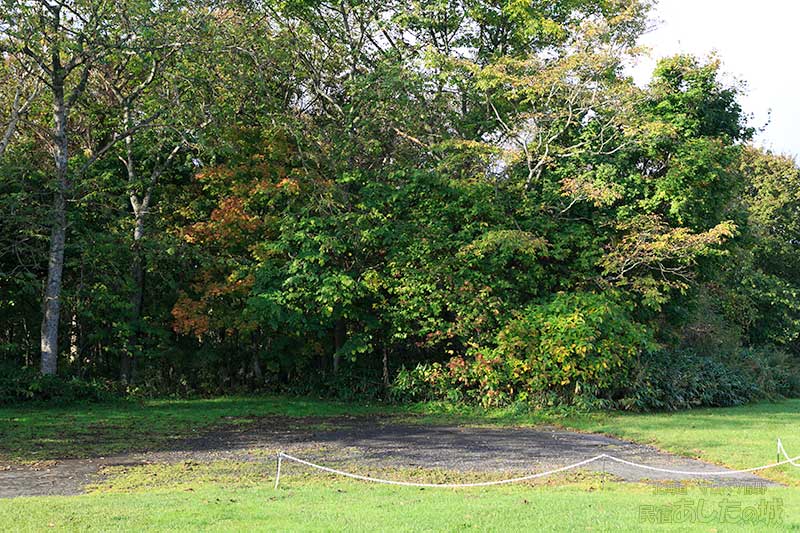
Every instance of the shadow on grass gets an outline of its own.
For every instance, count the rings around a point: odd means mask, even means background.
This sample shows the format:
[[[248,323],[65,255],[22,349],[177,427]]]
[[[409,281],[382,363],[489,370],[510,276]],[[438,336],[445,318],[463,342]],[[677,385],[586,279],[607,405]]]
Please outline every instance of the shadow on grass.
[[[389,407],[364,404],[357,405],[298,398],[269,397],[234,397],[188,400],[119,401],[107,403],[63,406],[30,406],[0,409],[0,459],[15,461],[29,461],[93,457],[128,452],[151,451],[167,451],[185,447],[184,442],[212,429],[244,427],[264,417],[319,418],[378,414],[387,411]],[[195,445],[203,446],[202,440],[195,439]]]
[[[233,446],[246,446],[260,436],[270,432],[305,429],[332,430],[359,424],[358,417],[390,417],[393,424],[508,426],[556,425],[587,432],[598,432],[655,443],[658,436],[701,429],[723,443],[729,435],[756,430],[767,432],[800,426],[800,400],[757,404],[735,408],[703,410],[658,414],[582,413],[571,411],[543,411],[513,408],[488,411],[474,408],[432,404],[397,406],[382,404],[353,404],[305,398],[262,396],[257,397],[226,397],[210,399],[131,401],[63,406],[32,406],[0,408],[0,460],[23,461],[95,457],[134,452],[155,451],[224,449]]]

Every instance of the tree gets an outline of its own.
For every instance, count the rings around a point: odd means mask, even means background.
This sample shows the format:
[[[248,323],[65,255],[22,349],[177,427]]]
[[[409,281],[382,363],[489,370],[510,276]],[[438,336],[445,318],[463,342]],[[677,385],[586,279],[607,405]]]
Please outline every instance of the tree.
[[[132,245],[130,313],[128,342],[126,348],[120,352],[120,379],[127,383],[133,379],[135,356],[138,345],[144,293],[145,258],[142,249],[149,214],[153,207],[155,191],[162,176],[183,152],[190,150],[205,126],[212,120],[207,115],[210,75],[214,71],[202,72],[201,67],[210,67],[201,59],[216,52],[208,27],[218,16],[211,3],[194,6],[188,2],[176,1],[162,5],[156,12],[144,5],[144,9],[135,10],[128,6],[121,30],[132,38],[135,45],[109,53],[97,70],[98,83],[90,89],[96,104],[102,107],[97,114],[106,121],[101,146],[85,146],[93,160],[106,154],[116,156],[124,167],[133,222]]]
[[[58,355],[58,341],[65,245],[67,237],[67,210],[74,180],[84,173],[88,167],[123,139],[130,140],[132,133],[153,121],[153,116],[137,121],[128,120],[96,146],[87,147],[88,157],[76,168],[71,169],[72,149],[77,142],[78,127],[72,119],[74,109],[80,104],[92,85],[105,75],[107,86],[116,88],[120,104],[131,116],[132,105],[155,78],[161,63],[159,55],[166,57],[179,43],[154,40],[148,33],[150,18],[161,21],[169,20],[168,14],[180,11],[181,3],[172,2],[156,5],[146,2],[113,3],[102,0],[76,0],[60,1],[34,0],[22,2],[5,0],[0,20],[3,50],[19,64],[31,64],[33,74],[47,89],[52,108],[52,138],[50,143],[54,161],[53,186],[54,196],[50,214],[51,231],[47,278],[45,286],[41,332],[41,373],[56,374]],[[142,78],[142,62],[153,65],[153,69]],[[16,117],[24,104],[17,103]],[[90,139],[98,132],[89,132]]]
[[[65,374],[116,379],[160,391],[220,392],[246,386],[347,394],[388,394],[395,371],[422,365],[402,378],[441,386],[445,395],[497,403],[535,397],[582,401],[594,393],[616,398],[654,338],[667,346],[714,347],[700,339],[705,314],[731,325],[724,352],[738,358],[742,345],[798,348],[798,306],[796,166],[792,161],[746,148],[752,134],[738,101],[739,87],[722,82],[718,61],[681,56],[661,60],[648,87],[637,87],[624,71],[646,22],[647,3],[634,0],[424,0],[383,2],[304,0],[241,2],[124,0],[1,0],[0,108],[0,283],[0,359],[33,367],[35,338],[29,325],[42,319],[41,370],[55,373],[59,341],[68,343],[59,370]],[[37,295],[42,277],[47,279],[41,314]],[[59,314],[67,318],[59,340]]]
[[[52,107],[52,152],[54,160],[54,197],[50,215],[51,231],[47,279],[45,286],[41,332],[41,362],[40,369],[43,374],[55,374],[57,369],[59,324],[64,253],[67,229],[66,212],[71,183],[69,171],[69,159],[71,135],[70,118],[74,106],[83,95],[93,69],[112,46],[118,48],[124,41],[124,37],[114,35],[110,22],[112,17],[108,3],[103,1],[77,1],[65,2],[29,1],[4,1],[0,24],[3,29],[3,42],[7,53],[20,58],[27,57],[34,63],[37,76],[47,87]]]
[[[750,307],[746,313],[735,309],[731,318],[742,324],[751,342],[758,344],[774,343],[796,353],[800,344],[800,307],[797,296],[800,292],[800,273],[796,259],[800,242],[800,169],[792,158],[753,148],[746,148],[741,163],[741,170],[744,180],[744,194],[741,199],[741,206],[746,212],[743,235],[737,247],[737,268],[727,269],[731,292],[748,302]],[[743,321],[748,316],[749,322]]]

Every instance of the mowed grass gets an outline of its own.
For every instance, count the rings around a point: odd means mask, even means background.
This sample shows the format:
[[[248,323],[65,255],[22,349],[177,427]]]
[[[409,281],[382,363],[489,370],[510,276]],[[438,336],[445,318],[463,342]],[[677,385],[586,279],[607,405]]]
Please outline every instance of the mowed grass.
[[[47,406],[0,407],[0,460],[15,461],[96,457],[131,451],[141,451],[168,447],[182,439],[196,435],[215,426],[235,424],[249,424],[254,418],[277,415],[300,418],[374,414],[386,411],[385,407],[363,404],[350,404],[309,399],[267,396],[263,397],[226,397],[210,399],[127,401],[82,404],[59,407]]]
[[[748,494],[736,489],[690,489],[684,494],[667,494],[643,485],[593,482],[552,486],[505,486],[477,489],[424,489],[378,485],[331,479],[325,476],[286,475],[279,490],[273,490],[270,477],[259,484],[236,487],[206,483],[189,487],[94,493],[75,497],[20,498],[0,501],[0,525],[19,531],[419,531],[800,531],[800,492],[796,489],[771,489],[759,494]],[[679,509],[689,509],[689,514],[679,514]]]
[[[737,469],[745,469],[775,462],[778,458],[776,442],[779,437],[790,457],[800,456],[800,400],[788,400],[774,403],[762,403],[732,408],[701,409],[671,413],[641,414],[596,414],[584,417],[575,417],[564,420],[564,426],[588,432],[599,432],[642,443],[652,444],[664,450],[685,456],[698,458]],[[787,466],[758,472],[762,476],[785,484],[800,486],[800,468]]]
[[[0,499],[0,530],[27,531],[412,531],[800,531],[800,469],[784,467],[763,474],[789,486],[749,495],[738,489],[687,488],[685,493],[673,494],[644,485],[616,483],[595,475],[570,475],[541,483],[473,489],[422,489],[367,484],[316,474],[296,466],[287,467],[279,489],[272,490],[274,468],[255,463],[177,464],[110,469],[110,478],[82,496]],[[222,424],[249,424],[258,417],[276,415],[296,417],[299,423],[318,423],[326,417],[389,414],[405,422],[511,426],[549,424],[613,435],[740,469],[775,461],[775,439],[780,435],[790,454],[800,454],[800,400],[758,404],[728,409],[706,409],[676,413],[637,414],[530,411],[518,407],[492,411],[427,404],[403,407],[272,397],[132,402],[61,407],[0,408],[0,452],[6,459],[27,460],[60,457],[85,457],[168,446],[177,440]],[[385,477],[439,482],[456,480],[453,472],[397,470],[384,472]],[[672,517],[654,524],[654,515]]]
[[[296,418],[299,424],[308,426],[308,418],[390,415],[401,418],[404,422],[458,424],[499,424],[503,425],[549,423],[559,419],[563,416],[552,412],[515,411],[506,409],[487,411],[475,408],[455,407],[444,404],[420,404],[401,406],[377,403],[349,403],[307,398],[276,396],[233,396],[208,399],[174,399],[75,404],[64,406],[40,405],[25,405],[17,407],[0,407],[0,461],[31,462],[42,460],[106,456],[118,453],[167,448],[185,438],[195,436],[213,428],[228,425],[247,425],[259,417],[278,416]]]
[[[776,461],[776,439],[780,436],[790,456],[800,455],[800,399],[720,409],[702,409],[672,413],[629,414],[623,413],[579,413],[559,411],[534,411],[518,407],[487,411],[481,409],[432,404],[400,406],[343,403],[312,399],[265,396],[186,400],[161,400],[78,405],[61,407],[25,407],[0,409],[0,460],[17,461],[103,456],[128,451],[139,451],[169,447],[183,439],[217,426],[234,424],[245,425],[262,416],[284,416],[298,418],[297,424],[315,423],[315,417],[391,415],[403,421],[424,424],[498,425],[504,426],[552,424],[587,432],[598,432],[656,446],[665,450],[735,468],[748,468]],[[785,483],[800,486],[800,469],[784,468],[764,472],[763,476]]]

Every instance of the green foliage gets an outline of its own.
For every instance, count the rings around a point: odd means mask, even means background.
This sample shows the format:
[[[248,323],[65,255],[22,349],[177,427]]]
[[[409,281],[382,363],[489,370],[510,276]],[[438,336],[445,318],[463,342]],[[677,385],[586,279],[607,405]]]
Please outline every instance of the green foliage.
[[[777,399],[785,397],[796,397],[800,391],[798,376],[800,365],[794,358],[769,348],[743,350],[726,356],[716,355],[699,355],[689,350],[657,351],[645,353],[640,360],[628,391],[618,404],[623,408],[647,411],[654,410],[676,410],[703,407],[723,407],[740,405],[760,399]]]
[[[800,361],[794,356],[772,346],[764,346],[744,349],[739,356],[728,362],[740,369],[749,382],[753,383],[758,390],[758,397],[773,400],[785,398],[795,398],[800,396]]]
[[[738,260],[739,268],[729,270],[729,283],[733,290],[749,307],[749,319],[744,325],[748,338],[754,343],[772,342],[795,352],[800,340],[800,270],[796,259],[800,243],[800,170],[793,159],[750,148],[744,152],[741,162],[741,172],[746,186],[742,207],[745,211],[747,231],[741,244]]]
[[[707,358],[731,353],[731,365],[764,360],[746,349],[776,345],[789,361],[800,355],[800,270],[797,266],[799,172],[793,161],[746,147],[753,133],[738,102],[740,87],[725,83],[717,60],[677,56],[660,61],[647,88],[636,87],[623,70],[646,23],[649,2],[634,0],[481,1],[431,0],[389,3],[341,2],[236,3],[221,10],[204,2],[136,3],[109,7],[102,38],[70,53],[98,53],[95,61],[79,61],[67,85],[75,91],[66,204],[68,232],[61,294],[60,366],[64,374],[89,379],[123,379],[140,396],[262,390],[317,392],[344,398],[436,399],[494,406],[522,403],[604,407],[615,401],[637,370],[637,355],[657,340],[667,351],[685,349]],[[12,113],[16,95],[33,96],[0,163],[0,359],[15,368],[35,368],[50,224],[52,146],[40,133],[51,121],[50,102],[36,95],[34,79],[13,77],[31,67],[29,55],[10,53],[0,75],[0,114]],[[651,394],[643,389],[643,406],[724,403],[749,396],[727,370],[713,366],[720,394],[668,383]],[[8,2],[10,23],[0,36],[25,43],[20,27],[38,27],[37,6]],[[767,395],[790,394],[788,378],[762,372],[751,382]],[[92,0],[64,3],[89,13]],[[51,57],[45,41],[29,51]]]
[[[93,402],[109,400],[120,393],[112,383],[107,382],[82,380],[76,377],[64,378],[57,376],[43,376],[31,369],[21,369],[5,363],[0,365],[0,405],[16,405],[29,402],[45,402],[59,405],[63,405],[75,402]]]
[[[496,349],[476,349],[467,358],[455,357],[446,364],[419,365],[411,371],[402,369],[391,388],[394,399],[423,401],[432,400],[466,401],[487,406],[506,405],[515,401],[543,404],[585,402],[599,392],[612,390],[625,386],[632,360],[648,345],[648,335],[644,327],[633,322],[625,308],[606,295],[591,293],[561,294],[540,305],[532,305],[499,332]]]
[[[449,379],[449,370],[439,363],[419,364],[414,368],[409,370],[404,367],[399,370],[392,384],[389,394],[390,399],[402,403],[426,401],[446,400],[456,403],[462,400],[461,391],[453,385],[453,380]]]
[[[561,293],[542,305],[531,305],[499,333],[496,353],[514,368],[513,375],[519,379],[523,389],[532,391],[571,389],[578,395],[582,387],[607,389],[618,386],[626,380],[630,363],[648,343],[648,336],[644,327],[633,322],[628,311],[607,294],[585,293]]]
[[[669,410],[688,409],[706,406],[717,407],[739,405],[750,402],[758,396],[759,390],[747,374],[730,367],[717,358],[709,356],[699,356],[689,351],[660,351],[646,354],[640,361],[639,373],[633,380],[632,391],[620,402],[623,407],[638,410]]]

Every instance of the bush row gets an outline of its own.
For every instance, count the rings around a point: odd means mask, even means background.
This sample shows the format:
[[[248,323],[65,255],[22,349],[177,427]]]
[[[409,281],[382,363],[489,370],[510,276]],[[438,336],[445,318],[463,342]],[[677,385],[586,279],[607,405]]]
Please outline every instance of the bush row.
[[[690,350],[658,350],[645,352],[634,364],[628,382],[605,386],[589,382],[578,382],[570,389],[552,386],[514,388],[506,379],[514,364],[496,359],[488,363],[481,359],[468,363],[458,357],[445,364],[421,364],[414,368],[401,370],[392,386],[391,395],[395,401],[440,401],[473,403],[485,406],[500,406],[523,401],[537,407],[574,406],[583,409],[612,408],[641,411],[689,409],[699,407],[716,407],[735,406],[758,400],[800,396],[800,364],[789,355],[771,348],[744,349],[724,357],[699,355]],[[487,387],[497,388],[499,383],[505,383],[503,395],[487,396]]]
[[[121,394],[121,387],[111,382],[99,381],[88,381],[73,377],[67,379],[57,376],[42,376],[32,368],[21,368],[10,365],[0,365],[0,405],[9,405],[24,402],[49,402],[63,404],[81,401],[98,401],[111,399]]]

